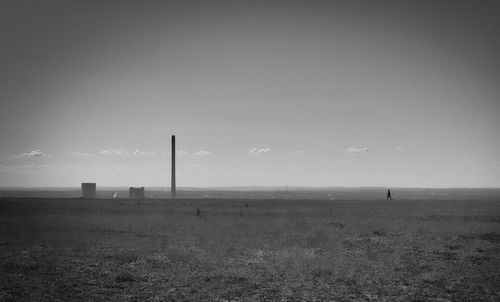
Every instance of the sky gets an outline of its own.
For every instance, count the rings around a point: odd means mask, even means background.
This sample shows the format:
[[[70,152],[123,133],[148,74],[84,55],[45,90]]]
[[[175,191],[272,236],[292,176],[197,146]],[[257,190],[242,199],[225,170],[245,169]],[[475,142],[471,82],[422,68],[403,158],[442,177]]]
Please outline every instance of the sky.
[[[170,135],[177,137],[177,185],[181,187],[233,186],[351,186],[416,187],[500,187],[500,3],[496,1],[194,1],[22,1],[0,1],[0,186],[55,187],[77,187],[82,182],[96,182],[98,186],[170,186]]]

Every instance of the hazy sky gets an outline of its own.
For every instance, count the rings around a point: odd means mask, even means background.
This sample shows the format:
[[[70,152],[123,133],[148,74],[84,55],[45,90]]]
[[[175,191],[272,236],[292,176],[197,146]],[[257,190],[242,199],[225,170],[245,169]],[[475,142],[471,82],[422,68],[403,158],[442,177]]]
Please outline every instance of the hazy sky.
[[[176,134],[178,153],[178,186],[280,185],[320,186],[499,187],[500,181],[500,2],[496,1],[233,1],[180,1],[176,2],[126,1],[16,1],[0,1],[0,186],[78,186],[83,181],[97,182],[98,186],[170,186],[170,135]]]

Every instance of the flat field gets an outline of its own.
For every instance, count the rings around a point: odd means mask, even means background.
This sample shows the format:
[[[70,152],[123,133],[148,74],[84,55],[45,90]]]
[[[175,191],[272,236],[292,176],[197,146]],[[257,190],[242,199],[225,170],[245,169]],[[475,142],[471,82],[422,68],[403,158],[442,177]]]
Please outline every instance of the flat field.
[[[500,301],[500,201],[448,200],[407,201],[229,200],[106,200],[2,198],[0,202],[0,301],[290,301]]]

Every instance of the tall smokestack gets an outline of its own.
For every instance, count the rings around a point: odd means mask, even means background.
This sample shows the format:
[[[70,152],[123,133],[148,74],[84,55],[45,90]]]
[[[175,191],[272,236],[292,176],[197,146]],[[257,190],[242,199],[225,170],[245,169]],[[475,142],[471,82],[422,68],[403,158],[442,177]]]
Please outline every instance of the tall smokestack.
[[[175,163],[175,157],[176,153],[175,148],[175,135],[172,135],[171,138],[171,149],[172,147],[171,154],[171,161],[172,159],[171,166],[171,199],[175,199],[176,197],[176,182]]]

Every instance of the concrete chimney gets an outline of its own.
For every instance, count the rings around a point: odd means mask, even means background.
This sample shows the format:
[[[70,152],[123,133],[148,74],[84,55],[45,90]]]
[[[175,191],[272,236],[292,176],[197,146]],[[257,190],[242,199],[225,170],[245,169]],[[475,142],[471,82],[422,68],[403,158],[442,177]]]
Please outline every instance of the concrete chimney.
[[[171,199],[175,199],[176,197],[176,181],[175,162],[176,151],[175,148],[175,135],[172,135],[171,138],[171,149],[172,147],[171,154]]]

